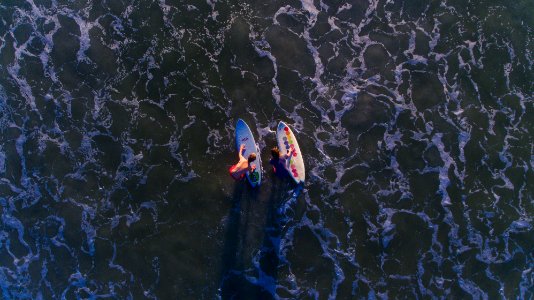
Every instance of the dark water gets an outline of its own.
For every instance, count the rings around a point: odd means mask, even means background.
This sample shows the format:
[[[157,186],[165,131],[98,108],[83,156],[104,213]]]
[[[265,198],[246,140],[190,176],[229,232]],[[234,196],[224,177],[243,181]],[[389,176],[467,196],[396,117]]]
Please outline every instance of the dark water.
[[[534,295],[534,58],[534,2],[530,0],[434,1],[335,1],[242,1],[1,0],[0,5],[0,289],[4,299],[112,298],[159,299],[353,299],[419,298],[532,299]],[[268,161],[278,119],[293,126],[306,160],[307,181],[300,195],[289,181],[275,178],[266,164],[264,185],[255,191],[243,182],[234,184],[226,169],[237,160],[233,130],[237,118],[245,118],[260,142],[263,161]]]

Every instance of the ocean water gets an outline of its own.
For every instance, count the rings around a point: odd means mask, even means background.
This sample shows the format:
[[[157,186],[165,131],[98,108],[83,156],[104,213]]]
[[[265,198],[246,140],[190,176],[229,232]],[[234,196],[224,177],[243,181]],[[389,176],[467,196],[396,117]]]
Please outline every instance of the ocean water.
[[[0,292],[3,299],[520,299],[534,298],[534,2],[530,0],[438,0],[276,0],[272,1],[104,0],[0,0]],[[226,170],[237,161],[233,128],[238,118],[245,119],[257,137],[263,161],[268,162],[279,119],[292,126],[303,153],[308,178],[302,189],[274,175],[265,162],[263,184],[257,189],[231,179]]]

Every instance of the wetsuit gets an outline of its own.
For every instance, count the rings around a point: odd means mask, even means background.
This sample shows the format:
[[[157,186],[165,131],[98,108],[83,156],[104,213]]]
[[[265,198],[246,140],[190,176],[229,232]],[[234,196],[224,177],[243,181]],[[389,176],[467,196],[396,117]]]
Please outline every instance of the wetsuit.
[[[235,180],[240,180],[244,177],[246,173],[246,169],[245,168],[244,172],[236,172],[237,164],[232,166],[229,169],[230,176]]]
[[[287,177],[289,176],[289,172],[287,171],[286,166],[287,161],[286,158],[281,157],[278,159],[272,159],[271,158],[270,163],[273,167],[275,174],[281,178]]]

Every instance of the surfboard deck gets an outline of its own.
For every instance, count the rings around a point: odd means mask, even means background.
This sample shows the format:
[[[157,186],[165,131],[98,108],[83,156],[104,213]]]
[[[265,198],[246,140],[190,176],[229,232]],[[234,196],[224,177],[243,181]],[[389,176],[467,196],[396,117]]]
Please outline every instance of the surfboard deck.
[[[239,151],[240,145],[244,143],[245,148],[242,155],[247,158],[252,153],[256,153],[256,160],[250,164],[257,166],[253,173],[247,172],[246,175],[248,181],[252,187],[256,187],[261,184],[262,174],[262,168],[260,151],[258,146],[257,146],[254,138],[252,132],[246,122],[241,119],[237,120],[235,132],[236,136],[236,150]]]
[[[297,184],[304,182],[305,178],[305,168],[303,159],[301,151],[296,138],[291,129],[288,125],[281,121],[280,121],[278,125],[276,134],[277,138],[278,147],[281,154],[285,154],[293,148],[297,151],[293,154],[289,160],[289,166],[288,170],[290,175]]]

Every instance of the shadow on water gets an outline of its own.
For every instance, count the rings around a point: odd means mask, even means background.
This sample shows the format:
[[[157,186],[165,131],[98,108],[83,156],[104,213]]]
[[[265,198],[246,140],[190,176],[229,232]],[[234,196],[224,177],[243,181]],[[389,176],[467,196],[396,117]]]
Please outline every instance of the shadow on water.
[[[241,205],[245,184],[242,182],[235,182],[232,200],[232,204],[226,225],[226,229],[225,242],[222,255],[222,261],[221,282],[220,291],[223,298],[227,293],[229,289],[232,289],[232,284],[231,279],[235,276],[231,273],[234,272],[237,265],[239,245],[239,235],[241,219]]]
[[[288,183],[272,174],[270,182],[270,196],[266,199],[258,199],[259,189],[253,189],[245,182],[239,182],[235,184],[230,213],[227,222],[224,248],[222,258],[222,267],[220,289],[220,295],[222,299],[275,299],[278,276],[280,242],[282,230],[278,208],[287,197]],[[253,248],[259,246],[259,253],[256,257],[256,267],[251,266],[252,257],[247,256],[247,251],[252,252],[248,244]],[[259,236],[253,234],[249,236],[246,232],[255,231],[251,228],[259,221],[263,221],[260,225]],[[262,186],[263,189],[269,189],[269,185],[266,181]],[[253,213],[258,212],[263,218]]]
[[[280,250],[280,245],[282,230],[278,209],[285,197],[287,186],[283,181],[274,175],[271,175],[271,194],[269,199],[264,234],[263,243],[260,250],[259,265],[261,274],[259,274],[259,278],[262,283],[263,288],[262,292],[264,293],[262,299],[275,298],[278,279],[278,271],[280,260],[279,256]],[[264,295],[266,291],[269,295]]]
[[[232,199],[232,204],[226,225],[226,231],[222,257],[222,267],[220,285],[220,295],[222,299],[245,299],[241,296],[245,291],[242,286],[247,283],[243,273],[245,268],[245,251],[247,247],[247,230],[250,220],[251,205],[256,202],[258,195],[258,190],[249,186],[245,180],[235,183]]]

